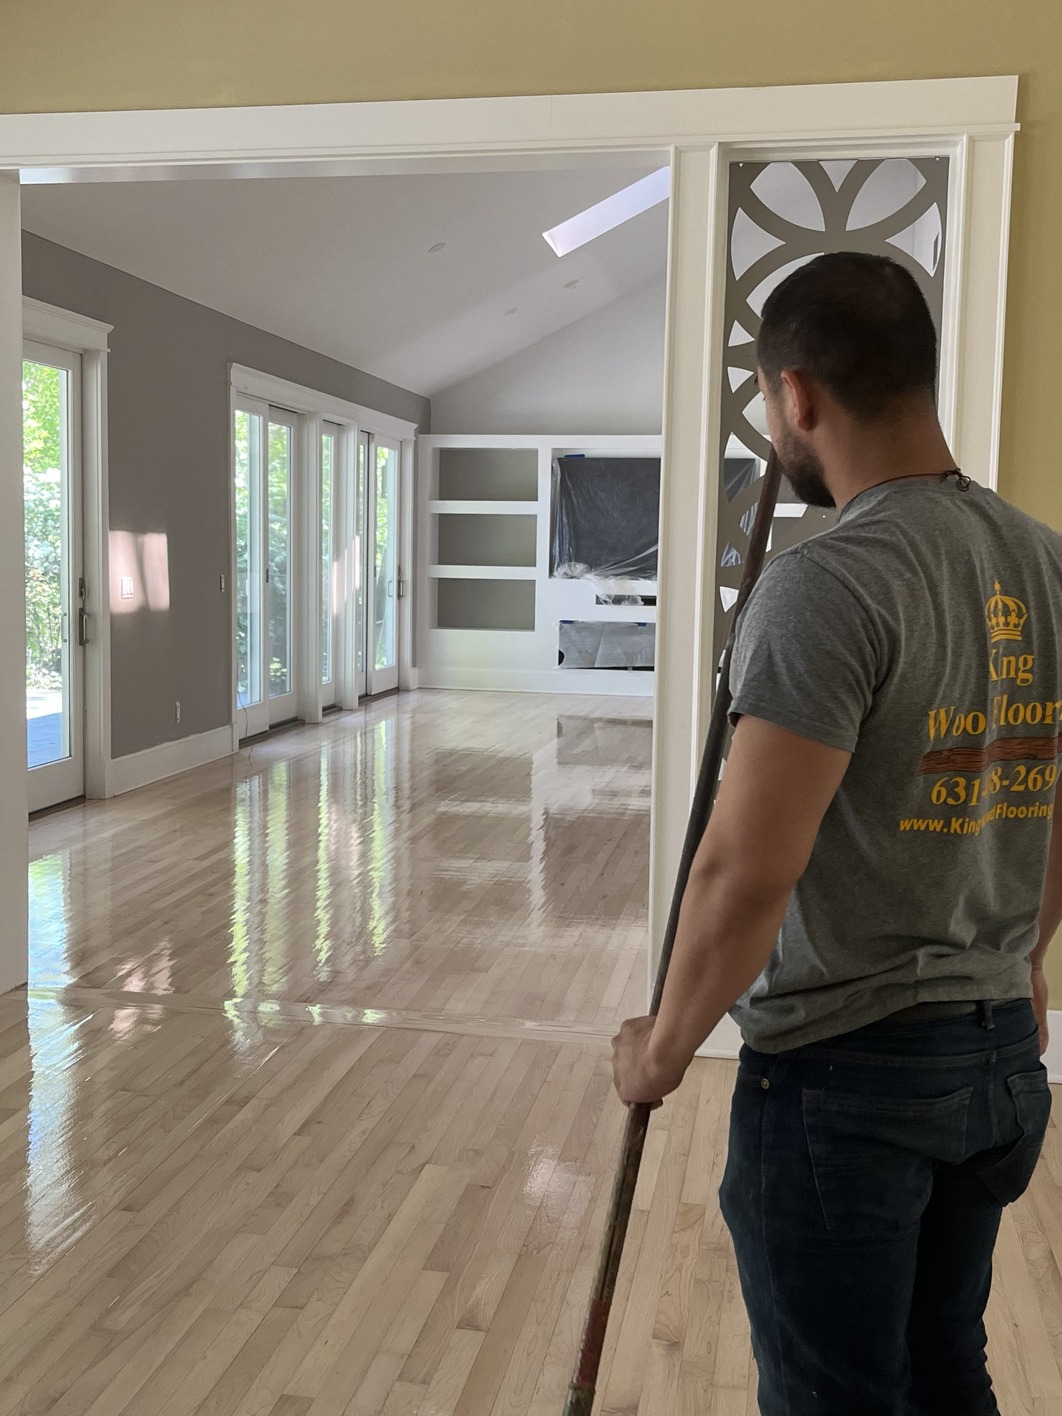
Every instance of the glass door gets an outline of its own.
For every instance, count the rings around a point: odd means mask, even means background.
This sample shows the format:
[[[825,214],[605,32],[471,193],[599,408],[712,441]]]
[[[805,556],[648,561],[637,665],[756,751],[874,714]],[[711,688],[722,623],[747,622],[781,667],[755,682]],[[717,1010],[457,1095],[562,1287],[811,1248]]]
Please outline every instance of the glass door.
[[[338,459],[340,443],[340,429],[335,425],[326,423],[322,425],[320,451],[320,608],[319,641],[322,704],[325,708],[335,706],[338,696],[336,687],[339,634],[337,619],[339,604],[339,496]]]
[[[241,406],[234,413],[235,614],[236,703],[241,719],[241,736],[249,736],[268,727],[268,718],[258,712],[263,700],[262,649],[262,538],[260,532],[262,517],[262,481],[261,466],[264,414]]]
[[[366,666],[366,693],[371,696],[396,690],[398,686],[398,631],[399,627],[398,600],[402,593],[401,570],[399,563],[399,449],[397,445],[369,435],[367,447],[367,505],[366,544],[367,552],[366,601],[367,643]]]
[[[235,625],[236,699],[241,737],[246,738],[297,716],[297,688],[295,591],[297,573],[293,516],[297,416],[250,400],[241,400],[234,416]]]
[[[271,408],[268,423],[268,480],[266,546],[266,588],[269,663],[268,678],[269,724],[289,721],[297,716],[293,601],[296,582],[293,549],[293,473],[296,417]]]
[[[23,366],[23,465],[25,517],[27,758],[31,812],[84,795],[84,711],[83,662],[88,633],[83,558],[81,457],[81,355],[26,343]]]
[[[366,533],[368,521],[368,470],[371,438],[367,433],[358,432],[355,483],[354,559],[356,580],[355,592],[356,690],[359,699],[367,695],[368,676],[366,666],[367,616],[368,539]]]

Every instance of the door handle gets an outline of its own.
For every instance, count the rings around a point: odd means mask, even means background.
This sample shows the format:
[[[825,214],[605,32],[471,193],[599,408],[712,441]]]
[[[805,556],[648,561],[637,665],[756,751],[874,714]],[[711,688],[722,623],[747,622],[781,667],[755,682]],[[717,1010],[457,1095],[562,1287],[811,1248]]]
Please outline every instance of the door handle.
[[[387,589],[388,597],[393,598],[395,589],[395,583],[393,579],[389,580]]]
[[[80,605],[78,612],[78,647],[84,647],[88,642],[88,614],[86,608],[87,591],[85,578],[81,576],[78,581],[78,594]]]
[[[399,577],[397,593],[399,599],[404,598],[406,593],[406,583],[404,579],[400,578]]]

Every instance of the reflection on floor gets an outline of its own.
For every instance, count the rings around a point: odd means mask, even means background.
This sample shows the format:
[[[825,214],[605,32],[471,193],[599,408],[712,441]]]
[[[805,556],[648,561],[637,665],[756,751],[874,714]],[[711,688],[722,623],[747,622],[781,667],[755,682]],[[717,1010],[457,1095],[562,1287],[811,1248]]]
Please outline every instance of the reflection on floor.
[[[643,1009],[650,728],[641,702],[423,693],[276,738],[223,763],[123,798],[46,818],[32,826],[33,990],[0,999],[0,1416],[559,1416],[591,1280],[624,1113],[611,1095],[608,1039],[619,1017]],[[733,1064],[704,1061],[653,1120],[610,1332],[600,1412],[752,1416],[755,1379],[732,1256],[715,1203]],[[1030,1197],[1006,1217],[992,1318],[993,1358],[1005,1411],[1042,1416],[1062,1408],[1062,1133],[1055,1127]]]
[[[31,982],[36,987],[115,990],[248,1006],[271,1004],[398,1010],[570,1025],[601,1033],[644,1003],[650,727],[644,716],[608,728],[616,752],[567,766],[559,759],[576,714],[569,705],[563,719],[549,698],[420,695],[255,746],[235,759],[117,801],[89,806],[34,825],[31,876],[34,941]],[[596,703],[589,699],[583,721],[592,738]]]

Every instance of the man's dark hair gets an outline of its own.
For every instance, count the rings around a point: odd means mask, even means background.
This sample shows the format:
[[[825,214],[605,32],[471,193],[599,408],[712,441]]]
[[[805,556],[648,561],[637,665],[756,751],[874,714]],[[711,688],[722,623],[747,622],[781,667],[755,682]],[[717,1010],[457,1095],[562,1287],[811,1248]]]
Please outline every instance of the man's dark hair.
[[[793,272],[767,297],[757,342],[757,360],[770,387],[777,390],[782,370],[800,370],[820,382],[844,409],[860,420],[874,421],[917,394],[933,395],[936,373],[937,336],[927,304],[915,279],[904,267],[886,257],[854,252],[825,253]]]

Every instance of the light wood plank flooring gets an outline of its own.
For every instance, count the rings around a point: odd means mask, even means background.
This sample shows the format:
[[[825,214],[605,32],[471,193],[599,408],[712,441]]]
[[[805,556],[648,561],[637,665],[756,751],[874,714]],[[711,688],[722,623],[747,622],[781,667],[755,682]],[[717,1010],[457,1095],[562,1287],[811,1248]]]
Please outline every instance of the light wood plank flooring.
[[[608,1038],[620,1017],[643,1010],[649,733],[644,702],[422,694],[278,737],[227,764],[37,823],[32,830],[34,959],[31,993],[0,998],[0,1416],[524,1416],[558,1416],[584,1312],[623,1116],[610,1091]],[[716,1204],[733,1063],[701,1061],[653,1121],[610,1334],[599,1410],[614,1416],[747,1416],[756,1410],[748,1335],[731,1253]],[[1006,1215],[991,1315],[992,1357],[1005,1416],[1042,1416],[1062,1410],[1062,1131],[1056,1125],[1029,1197]]]

